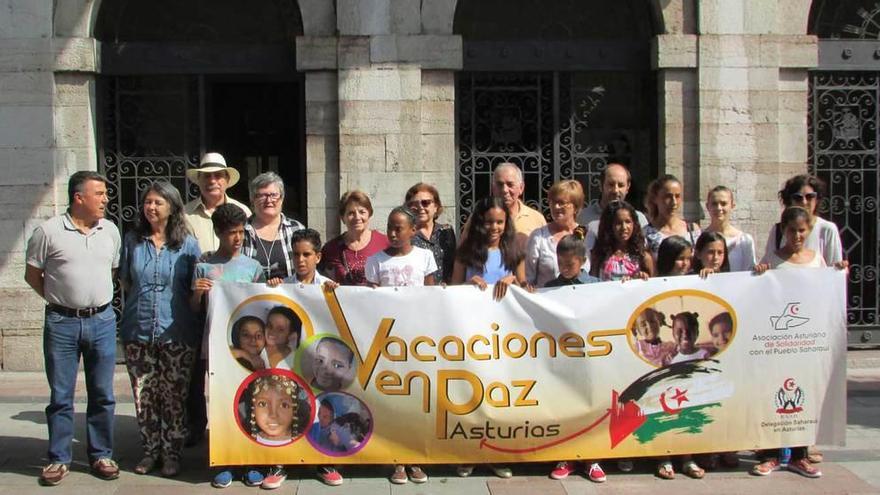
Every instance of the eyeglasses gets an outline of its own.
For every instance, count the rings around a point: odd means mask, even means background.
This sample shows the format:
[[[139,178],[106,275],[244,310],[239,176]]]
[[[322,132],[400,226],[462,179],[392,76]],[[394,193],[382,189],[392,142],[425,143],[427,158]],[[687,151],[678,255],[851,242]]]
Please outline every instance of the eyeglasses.
[[[434,204],[434,199],[424,199],[422,200],[413,200],[407,203],[407,206],[411,209],[416,209],[420,207],[425,209]]]
[[[271,193],[259,193],[254,196],[255,200],[264,202],[268,200],[275,201],[281,198],[281,194],[277,192]]]
[[[810,192],[808,193],[794,193],[791,195],[791,199],[796,202],[803,202],[805,199],[810,201],[814,200],[818,197],[818,193],[814,192]]]

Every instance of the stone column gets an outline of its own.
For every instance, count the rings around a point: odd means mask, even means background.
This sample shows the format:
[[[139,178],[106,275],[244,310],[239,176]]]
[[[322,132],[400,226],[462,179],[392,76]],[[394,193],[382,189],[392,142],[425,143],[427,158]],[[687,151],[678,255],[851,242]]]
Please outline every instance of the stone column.
[[[809,2],[771,2],[756,0],[741,2],[712,0],[700,2],[698,47],[700,146],[699,191],[702,198],[710,187],[720,184],[731,186],[737,192],[734,222],[742,229],[755,235],[760,258],[770,225],[777,221],[780,209],[776,194],[781,183],[789,176],[807,171],[807,69],[817,64],[817,47],[815,37],[804,35]]]
[[[699,196],[699,124],[697,60],[697,38],[694,34],[664,34],[656,37],[652,45],[654,67],[658,72],[658,110],[659,116],[658,131],[660,174],[669,173],[678,177],[684,182],[685,217],[691,220],[699,220],[701,215]]]
[[[66,180],[73,171],[96,168],[94,125],[92,105],[95,62],[94,40],[72,37],[56,37],[53,31],[53,2],[21,0],[0,0],[0,104],[0,229],[4,234],[0,246],[0,338],[0,367],[5,370],[34,370],[43,367],[42,348],[43,302],[24,282],[25,246],[34,228],[48,218],[65,210],[67,203]]]
[[[296,50],[297,69],[305,75],[306,153],[306,171],[308,207],[307,225],[325,234],[328,240],[339,233],[339,224],[335,206],[339,196],[339,120],[338,116],[336,38],[331,36],[307,36],[298,38]]]
[[[450,222],[455,214],[456,164],[454,114],[454,71],[462,66],[461,37],[448,34],[433,34],[421,21],[423,4],[417,0],[340,0],[337,4],[338,41],[337,45],[339,134],[339,190],[360,189],[370,195],[374,206],[373,228],[383,230],[388,212],[395,206],[402,204],[406,190],[413,184],[421,181],[434,184],[440,190],[446,209],[443,221]]]

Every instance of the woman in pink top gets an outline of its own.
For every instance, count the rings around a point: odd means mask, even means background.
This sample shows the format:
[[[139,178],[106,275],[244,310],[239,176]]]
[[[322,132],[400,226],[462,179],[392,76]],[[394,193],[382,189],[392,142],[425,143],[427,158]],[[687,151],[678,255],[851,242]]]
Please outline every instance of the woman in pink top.
[[[327,242],[322,250],[319,271],[341,285],[367,286],[365,268],[367,259],[373,255],[386,249],[389,245],[387,237],[381,232],[370,229],[370,220],[373,214],[373,208],[369,197],[362,191],[355,190],[344,193],[340,199],[338,212],[347,229],[343,234]]]

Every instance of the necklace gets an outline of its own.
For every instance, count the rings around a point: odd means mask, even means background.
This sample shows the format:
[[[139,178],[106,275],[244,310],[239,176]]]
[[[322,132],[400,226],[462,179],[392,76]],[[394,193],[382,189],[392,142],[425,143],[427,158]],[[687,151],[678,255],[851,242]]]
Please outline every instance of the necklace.
[[[266,241],[262,238],[258,236],[260,246],[266,258],[266,266],[263,267],[266,272],[266,276],[268,279],[272,268],[271,256],[275,246],[277,242],[277,231],[275,236],[271,243],[270,247],[268,251],[266,250],[265,245]]]

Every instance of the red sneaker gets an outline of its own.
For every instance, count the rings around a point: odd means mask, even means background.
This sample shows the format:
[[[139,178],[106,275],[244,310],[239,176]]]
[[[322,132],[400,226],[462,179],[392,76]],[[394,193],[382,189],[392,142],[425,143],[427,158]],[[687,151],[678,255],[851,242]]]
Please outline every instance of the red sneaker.
[[[550,478],[557,480],[561,480],[567,478],[570,474],[574,472],[576,468],[573,462],[562,461],[558,463],[555,468],[550,474]]]
[[[329,486],[338,486],[343,484],[344,480],[340,473],[333,467],[325,466],[318,469],[318,476],[321,481],[325,484]]]
[[[587,473],[589,480],[598,483],[602,483],[606,481],[606,474],[598,463],[591,463]]]
[[[822,476],[821,471],[816,467],[806,458],[802,458],[798,460],[791,462],[787,465],[788,470],[809,478],[818,478]]]
[[[776,458],[770,458],[760,463],[755,465],[751,470],[751,474],[761,476],[766,476],[772,473],[772,472],[780,469],[780,461]]]

